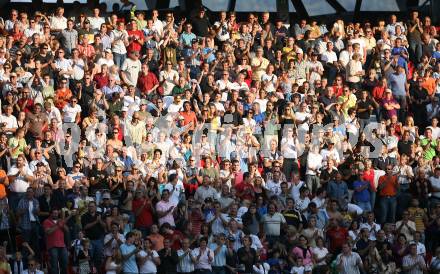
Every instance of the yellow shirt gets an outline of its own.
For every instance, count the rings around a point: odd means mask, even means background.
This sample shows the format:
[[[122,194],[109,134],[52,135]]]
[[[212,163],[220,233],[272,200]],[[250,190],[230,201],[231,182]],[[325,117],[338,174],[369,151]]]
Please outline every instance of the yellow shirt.
[[[348,118],[348,109],[355,107],[357,100],[356,96],[354,94],[350,94],[349,97],[349,98],[346,97],[348,96],[343,95],[339,97],[339,102],[341,102],[341,104],[347,100],[348,99],[348,102],[342,109],[345,118]]]
[[[252,70],[252,80],[256,80],[261,81],[261,78],[264,73],[265,73],[266,69],[269,64],[269,61],[265,58],[263,57],[261,61],[256,57],[254,57],[251,62],[251,66],[254,67],[258,67]]]

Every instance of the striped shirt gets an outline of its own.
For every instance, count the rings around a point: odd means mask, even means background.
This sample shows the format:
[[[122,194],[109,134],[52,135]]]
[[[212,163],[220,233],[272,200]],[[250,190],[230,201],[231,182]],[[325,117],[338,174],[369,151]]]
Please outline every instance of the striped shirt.
[[[194,263],[192,262],[190,254],[185,255],[184,254],[187,252],[182,249],[181,249],[177,251],[177,254],[179,258],[179,262],[177,266],[177,272],[184,273],[193,272],[195,269]],[[189,250],[190,251],[193,257],[197,257],[194,253],[194,251]],[[185,257],[180,258],[183,254],[184,256]]]
[[[410,254],[408,254],[403,258],[403,262],[402,265],[405,269],[405,267],[410,267],[412,268],[407,271],[404,273],[411,274],[422,274],[424,273],[422,268],[421,265],[425,265],[425,262],[422,256],[420,255],[415,256],[415,257]],[[416,264],[418,264],[416,266],[412,267],[412,266]]]
[[[340,254],[337,256],[336,263],[339,266],[342,260],[342,268],[339,273],[342,274],[360,274],[359,268],[358,265],[362,263],[361,259],[358,253],[354,252],[352,252],[348,255]]]

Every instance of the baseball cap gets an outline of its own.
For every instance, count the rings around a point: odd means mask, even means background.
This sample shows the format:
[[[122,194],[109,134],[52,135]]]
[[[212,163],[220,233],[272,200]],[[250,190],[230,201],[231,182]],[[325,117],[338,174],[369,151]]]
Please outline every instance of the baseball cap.
[[[125,107],[122,107],[121,111],[125,112],[128,111],[128,107],[124,106]]]
[[[110,193],[107,192],[103,194],[102,198],[105,199],[111,199]]]

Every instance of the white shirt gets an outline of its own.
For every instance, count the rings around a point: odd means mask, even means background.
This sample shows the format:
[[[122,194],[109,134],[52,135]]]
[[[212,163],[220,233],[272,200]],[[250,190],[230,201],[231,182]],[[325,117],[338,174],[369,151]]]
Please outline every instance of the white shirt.
[[[196,263],[195,265],[195,269],[207,270],[211,270],[211,264],[214,259],[214,252],[207,247],[206,248],[204,251],[200,250],[200,248],[195,248],[192,252],[194,257],[196,257],[196,258],[201,254],[200,258],[199,259]]]
[[[22,175],[15,178],[15,179],[10,185],[10,190],[13,192],[24,193],[26,192],[28,187],[29,187],[29,184]],[[15,166],[14,166],[8,171],[8,176],[12,176],[17,174],[20,170]],[[27,176],[32,176],[33,174],[31,170],[30,170],[28,166],[23,167],[23,173]]]
[[[284,137],[281,141],[281,148],[282,156],[287,159],[297,159],[297,153],[295,145],[295,139],[293,138],[288,138]]]
[[[182,102],[178,104],[176,104],[173,102],[174,103],[170,104],[167,110],[170,113],[175,113],[181,111],[183,106],[183,102]]]
[[[63,114],[64,114],[63,118],[63,122],[66,123],[74,123],[76,118],[77,114],[81,112],[81,106],[77,104],[73,108],[71,104],[67,104],[63,109]]]
[[[127,31],[123,30],[124,31],[114,30],[110,33],[110,38],[113,44],[112,45],[112,50],[114,53],[121,54],[126,54],[127,52],[124,42],[125,38],[129,36],[128,35]]]
[[[321,56],[321,60],[326,63],[332,63],[337,61],[338,60],[337,57],[336,53],[334,51],[328,52],[330,51],[325,51]]]
[[[18,126],[17,121],[15,116],[11,114],[10,116],[2,115],[0,117],[0,123],[4,123],[6,124],[5,128],[18,128]]]
[[[35,272],[29,270],[25,270],[24,269],[23,274],[44,274],[44,272],[40,270],[36,270]]]
[[[321,248],[317,247],[313,247],[315,248],[312,248],[312,254],[316,256],[318,260],[324,258],[329,253],[327,248],[323,247]],[[317,263],[317,265],[324,265],[327,263],[324,261],[320,261],[322,262]]]
[[[89,22],[91,27],[95,32],[100,30],[101,25],[105,23],[105,21],[103,17],[98,17],[92,16],[94,17],[88,17]]]
[[[122,65],[121,70],[127,73],[127,84],[130,85],[136,86],[137,84],[138,77],[141,70],[141,62],[138,60],[133,60],[129,58],[127,58]]]
[[[432,191],[432,196],[438,198],[440,198],[440,178],[437,178],[433,176],[429,178],[429,182],[430,181],[432,187],[436,189]]]
[[[169,190],[169,191],[171,194],[170,201],[176,205],[176,207],[179,202],[181,193],[184,193],[185,190],[184,189],[183,183],[180,181],[178,181],[174,187],[173,184],[169,183],[166,184],[164,188],[165,189]]]
[[[163,83],[164,95],[170,95],[171,92],[175,85],[174,78],[177,82],[179,78],[179,74],[175,70],[171,70],[170,72],[164,70],[160,72],[159,77],[159,81],[161,82],[165,80],[164,85]]]
[[[50,23],[51,29],[63,30],[67,28],[67,18],[63,17],[65,16],[60,17],[56,16],[54,16],[50,18]]]
[[[306,175],[316,175],[319,170],[322,166],[322,162],[323,158],[321,154],[309,152],[307,158],[307,166]]]
[[[381,228],[381,226],[380,225],[373,222],[372,224],[366,223],[361,223],[360,228],[361,229],[365,228],[368,229],[370,235],[369,238],[371,240],[376,240],[376,234]]]
[[[259,104],[261,113],[265,112],[266,111],[266,107],[268,100],[269,99],[255,99],[254,103],[255,102]]]
[[[330,150],[326,149],[324,149],[321,151],[321,155],[323,159],[325,162],[331,157],[337,163],[341,162],[340,161],[339,152],[335,149]]]
[[[158,258],[159,256],[157,252],[155,250],[151,251],[151,255],[150,255],[146,252],[143,250],[141,250],[137,255],[143,258],[147,257],[147,259],[144,263],[144,264],[139,266],[139,272],[142,273],[155,273],[157,272],[157,268],[153,260],[153,258]]]

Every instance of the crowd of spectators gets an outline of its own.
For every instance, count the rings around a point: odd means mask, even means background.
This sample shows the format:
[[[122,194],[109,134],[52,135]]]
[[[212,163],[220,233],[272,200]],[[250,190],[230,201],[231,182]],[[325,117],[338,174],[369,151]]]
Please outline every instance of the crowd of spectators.
[[[124,0],[118,13],[105,14],[98,7],[66,19],[63,6],[53,13],[10,10],[10,17],[0,21],[0,273],[36,273],[215,274],[348,273],[440,273],[440,83],[440,46],[437,28],[430,18],[412,10],[406,17],[362,22],[321,22],[311,19],[299,19],[290,24],[267,13],[250,13],[238,21],[234,12],[208,13],[203,7],[178,16],[171,11],[138,12],[133,4]]]

